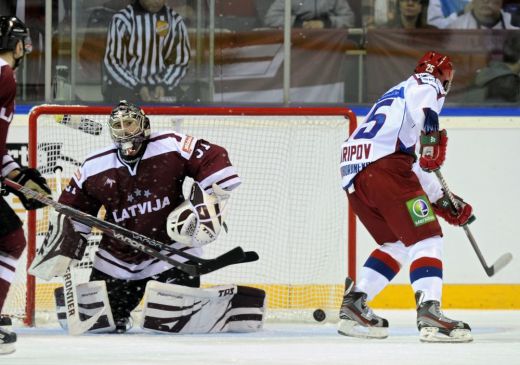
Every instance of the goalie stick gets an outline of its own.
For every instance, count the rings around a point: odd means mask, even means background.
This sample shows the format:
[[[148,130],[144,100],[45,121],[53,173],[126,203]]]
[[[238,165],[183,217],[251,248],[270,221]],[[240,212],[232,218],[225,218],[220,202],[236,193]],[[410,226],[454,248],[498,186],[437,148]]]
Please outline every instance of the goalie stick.
[[[79,222],[91,227],[95,227],[108,236],[113,238],[138,250],[158,259],[166,262],[192,276],[200,276],[233,264],[250,262],[258,260],[258,254],[253,251],[244,252],[241,247],[236,247],[213,259],[204,259],[174,248],[138,233],[112,223],[103,220],[58,202],[8,179],[4,179],[3,183],[12,188],[19,191],[32,198],[52,207],[57,211]],[[180,262],[159,252],[158,250],[165,250],[190,260],[193,263]]]
[[[79,130],[87,134],[95,136],[99,136],[101,133],[103,128],[103,124],[92,119],[79,115],[64,114],[66,115],[56,115],[55,119],[58,124],[64,125],[70,128]]]
[[[493,265],[488,266],[482,254],[472,233],[469,228],[468,224],[474,221],[476,218],[472,215],[467,223],[462,226],[480,262],[486,273],[490,277],[510,263],[513,257],[511,253],[506,253],[501,256],[497,259]],[[448,187],[446,182],[439,168],[434,171],[449,199],[452,205],[457,209],[458,209],[454,195]]]
[[[66,313],[68,333],[71,335],[79,335],[84,333],[89,330],[106,311],[105,307],[104,307],[91,317],[81,322],[79,311],[76,288],[74,280],[74,274],[69,265],[63,279],[63,285]],[[61,171],[63,170],[61,166],[56,166],[54,169],[56,186],[55,193],[55,199],[57,200],[62,191],[61,180]]]

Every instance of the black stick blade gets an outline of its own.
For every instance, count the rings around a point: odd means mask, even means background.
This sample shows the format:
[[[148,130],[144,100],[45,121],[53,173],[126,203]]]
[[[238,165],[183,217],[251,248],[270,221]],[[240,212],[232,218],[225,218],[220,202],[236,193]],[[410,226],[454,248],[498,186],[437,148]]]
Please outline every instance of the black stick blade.
[[[235,247],[235,248],[213,259],[208,260],[202,263],[198,264],[197,269],[199,275],[203,275],[222,268],[231,265],[241,263],[246,258],[246,254],[241,247]]]
[[[248,251],[246,252],[245,253],[245,257],[243,261],[240,262],[242,263],[253,262],[258,260],[259,259],[259,255],[254,251]]]

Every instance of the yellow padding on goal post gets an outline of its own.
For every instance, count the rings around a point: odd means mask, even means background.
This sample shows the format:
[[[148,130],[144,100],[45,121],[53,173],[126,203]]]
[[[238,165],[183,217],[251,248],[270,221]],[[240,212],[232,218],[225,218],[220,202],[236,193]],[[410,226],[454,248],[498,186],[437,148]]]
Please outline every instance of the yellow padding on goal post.
[[[498,284],[490,285],[468,284],[445,284],[443,292],[442,306],[445,310],[449,308],[464,309],[520,309],[520,285],[512,285]],[[343,293],[343,285],[320,285],[316,284],[308,285],[256,284],[246,284],[255,287],[260,288],[266,291],[268,300],[268,308],[275,309],[310,309],[314,308],[333,309],[339,309]],[[387,286],[370,304],[372,308],[395,309],[404,309],[415,308],[414,295],[410,285],[401,284]],[[53,290],[60,284],[37,284],[36,300],[37,310],[54,310],[54,301]]]

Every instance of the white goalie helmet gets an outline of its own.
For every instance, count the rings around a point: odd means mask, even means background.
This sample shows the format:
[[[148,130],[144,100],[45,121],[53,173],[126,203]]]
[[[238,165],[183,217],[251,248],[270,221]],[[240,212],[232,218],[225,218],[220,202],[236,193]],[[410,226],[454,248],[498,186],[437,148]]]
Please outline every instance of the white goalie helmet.
[[[182,203],[169,214],[166,221],[166,229],[169,236],[172,240],[191,247],[200,247],[212,242],[217,239],[224,224],[224,212],[230,194],[214,184],[213,189],[214,194],[208,194],[200,187],[198,183],[194,182],[191,191],[190,198]]]

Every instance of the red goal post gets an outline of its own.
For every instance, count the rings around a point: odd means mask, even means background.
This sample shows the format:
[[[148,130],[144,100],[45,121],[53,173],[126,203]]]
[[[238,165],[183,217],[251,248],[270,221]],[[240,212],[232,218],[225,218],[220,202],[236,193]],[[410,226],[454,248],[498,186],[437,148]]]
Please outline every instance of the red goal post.
[[[343,140],[356,128],[357,121],[355,113],[351,109],[344,107],[244,107],[240,106],[206,107],[184,107],[153,106],[143,108],[146,113],[152,119],[151,127],[154,131],[154,118],[175,118],[179,116],[195,116],[203,118],[221,118],[234,117],[243,120],[269,118],[269,129],[277,125],[278,121],[286,117],[317,119],[323,117],[329,117],[346,118],[348,126],[344,131]],[[42,143],[41,132],[38,128],[39,118],[47,116],[55,117],[92,115],[107,116],[111,113],[112,107],[106,106],[77,106],[43,105],[32,109],[29,115],[29,166],[38,168],[38,145]],[[352,210],[348,209],[347,217],[346,258],[349,276],[355,277],[356,271],[356,221]],[[24,323],[29,326],[34,325],[36,305],[36,282],[33,276],[27,274],[26,283],[26,305]],[[27,268],[33,259],[37,248],[37,212],[29,211],[27,217],[27,235],[28,239],[27,260]],[[336,184],[340,190],[339,165],[339,154],[340,142],[336,147],[338,156],[334,161],[337,165],[337,175],[329,177],[332,179],[337,178]],[[312,139],[312,129],[321,127],[310,126],[308,139]],[[250,247],[244,241],[243,248],[256,250],[256,247]],[[256,134],[263,134],[261,125]],[[289,138],[294,133],[289,130]],[[236,156],[231,155],[232,163]],[[291,128],[299,130],[297,125]],[[244,124],[244,129],[250,127]],[[226,144],[222,145],[227,148]],[[193,134],[197,137],[201,136]]]

